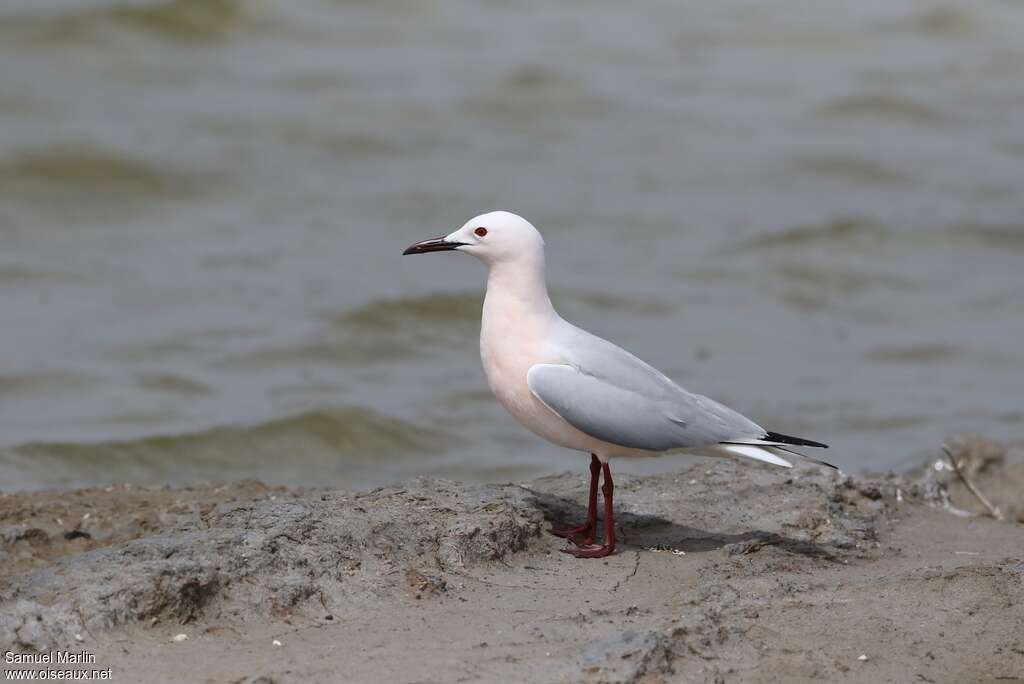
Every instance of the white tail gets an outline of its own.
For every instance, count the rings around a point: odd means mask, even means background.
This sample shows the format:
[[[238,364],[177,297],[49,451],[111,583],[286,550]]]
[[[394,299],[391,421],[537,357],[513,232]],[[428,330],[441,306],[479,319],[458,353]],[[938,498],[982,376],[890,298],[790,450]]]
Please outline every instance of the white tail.
[[[792,464],[788,461],[782,458],[772,451],[768,447],[751,444],[718,444],[718,448],[728,453],[759,461],[765,462],[782,467],[791,468]]]

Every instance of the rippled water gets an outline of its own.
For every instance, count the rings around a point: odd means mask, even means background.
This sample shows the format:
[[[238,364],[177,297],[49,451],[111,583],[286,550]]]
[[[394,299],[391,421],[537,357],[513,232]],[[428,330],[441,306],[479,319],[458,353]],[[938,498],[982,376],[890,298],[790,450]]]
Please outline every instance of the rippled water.
[[[554,302],[568,318],[633,350],[693,390],[719,398],[771,427],[833,443],[830,458],[850,471],[905,467],[961,430],[1018,438],[1024,425],[1024,6],[1017,2],[653,3],[639,11],[619,2],[562,3],[179,0],[7,0],[0,13],[0,489],[65,486],[116,480],[175,481],[248,478],[361,486],[423,473],[495,481],[582,466],[581,457],[548,445],[513,424],[487,392],[476,349],[483,269],[461,254],[399,257],[407,243],[454,229],[476,213],[501,207],[524,214],[546,234]],[[663,460],[621,465],[621,469],[672,468]]]

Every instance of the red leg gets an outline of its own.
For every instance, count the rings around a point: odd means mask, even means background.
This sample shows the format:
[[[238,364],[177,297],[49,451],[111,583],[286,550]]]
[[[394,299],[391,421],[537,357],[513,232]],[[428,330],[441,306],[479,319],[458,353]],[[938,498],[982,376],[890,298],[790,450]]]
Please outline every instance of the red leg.
[[[604,541],[602,545],[589,544],[581,545],[574,549],[566,549],[562,551],[580,558],[599,558],[608,556],[614,553],[616,545],[616,540],[614,531],[613,508],[613,497],[614,485],[611,475],[609,465],[606,463],[602,465],[604,476],[604,483],[602,489],[604,496]]]
[[[584,535],[583,543],[590,544],[596,531],[597,513],[597,503],[598,481],[601,468],[600,462],[593,453],[590,468],[591,476],[588,509],[586,521],[580,525],[572,527],[554,527],[549,531],[556,536],[566,538],[572,538],[578,535]]]

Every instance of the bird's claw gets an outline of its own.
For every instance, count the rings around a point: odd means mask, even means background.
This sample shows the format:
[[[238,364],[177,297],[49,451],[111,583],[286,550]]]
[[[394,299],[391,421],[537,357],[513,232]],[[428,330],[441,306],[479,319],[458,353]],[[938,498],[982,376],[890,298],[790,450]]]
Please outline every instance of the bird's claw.
[[[585,538],[589,537],[593,534],[594,526],[585,523],[581,525],[572,527],[553,527],[549,530],[552,535],[562,538],[566,538],[576,543],[575,539],[578,537]]]
[[[594,544],[587,544],[568,549],[562,549],[561,551],[578,558],[600,558],[612,555],[615,551],[615,544],[609,544],[600,545]]]

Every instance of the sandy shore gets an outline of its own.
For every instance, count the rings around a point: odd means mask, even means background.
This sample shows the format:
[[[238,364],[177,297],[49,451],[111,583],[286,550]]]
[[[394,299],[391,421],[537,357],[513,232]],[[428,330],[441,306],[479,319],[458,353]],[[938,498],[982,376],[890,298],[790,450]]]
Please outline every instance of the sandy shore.
[[[1024,451],[975,440],[959,446],[969,476],[1000,508],[1008,523],[974,515],[984,509],[950,472],[931,467],[907,476],[860,480],[805,466],[787,472],[712,460],[671,475],[616,480],[622,552],[608,559],[584,562],[558,552],[565,543],[544,533],[551,520],[580,518],[585,487],[580,474],[565,474],[520,484],[484,486],[426,479],[368,492],[268,487],[255,482],[176,489],[113,488],[0,495],[0,652],[87,651],[119,681],[260,682],[515,682],[747,682],[768,681],[945,682],[1024,681],[1024,524]]]

